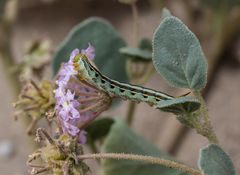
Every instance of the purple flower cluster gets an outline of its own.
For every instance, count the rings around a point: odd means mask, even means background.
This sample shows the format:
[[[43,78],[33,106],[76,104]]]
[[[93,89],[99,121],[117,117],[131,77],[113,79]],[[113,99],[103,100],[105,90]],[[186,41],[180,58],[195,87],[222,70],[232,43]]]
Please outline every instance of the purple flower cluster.
[[[76,55],[80,53],[79,49],[74,49],[71,54],[68,62],[63,64],[59,71],[57,80],[56,82],[57,88],[54,92],[55,94],[56,104],[55,109],[59,120],[61,124],[62,130],[65,133],[70,135],[74,137],[78,137],[80,143],[86,143],[86,132],[79,129],[79,125],[84,122],[90,120],[97,114],[94,110],[86,110],[87,107],[91,106],[94,101],[92,100],[86,100],[90,96],[96,98],[99,93],[94,88],[83,85],[76,77],[77,73],[73,66],[73,60]],[[94,48],[89,44],[88,48],[81,50],[81,54],[85,54],[89,59],[94,59]]]

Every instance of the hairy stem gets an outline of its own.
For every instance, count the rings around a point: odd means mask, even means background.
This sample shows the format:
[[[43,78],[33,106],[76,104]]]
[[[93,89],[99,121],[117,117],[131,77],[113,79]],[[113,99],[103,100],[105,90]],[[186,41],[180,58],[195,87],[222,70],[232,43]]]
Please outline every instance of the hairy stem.
[[[131,154],[115,153],[99,153],[97,154],[88,154],[82,155],[77,158],[82,159],[119,159],[117,160],[122,159],[129,160],[142,161],[153,164],[156,164],[179,170],[183,172],[188,173],[194,175],[202,175],[200,171],[193,168],[187,166],[183,164],[173,161],[159,158],[150,156],[138,155]]]
[[[203,121],[204,121],[201,125],[200,129],[198,129],[198,132],[204,136],[206,136],[208,138],[209,142],[210,142],[218,144],[219,143],[216,135],[214,132],[213,128],[211,124],[210,118],[209,117],[206,103],[201,94],[199,91],[194,91],[193,93],[197,99],[198,99],[201,104],[200,111],[200,118],[201,116],[203,117]]]

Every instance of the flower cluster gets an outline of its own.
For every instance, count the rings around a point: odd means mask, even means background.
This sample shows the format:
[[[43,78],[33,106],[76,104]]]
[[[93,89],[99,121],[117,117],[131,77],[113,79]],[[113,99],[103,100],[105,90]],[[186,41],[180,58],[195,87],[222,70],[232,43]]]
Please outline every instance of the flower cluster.
[[[36,127],[38,121],[47,116],[46,114],[49,114],[53,112],[54,104],[55,106],[55,101],[53,92],[54,88],[52,82],[45,80],[44,80],[39,83],[35,83],[35,82],[31,80],[30,82],[26,83],[20,94],[18,98],[18,101],[14,103],[14,107],[16,108],[16,113],[15,111],[14,115],[16,119],[19,117],[24,117],[31,118],[31,121],[27,129],[27,133],[29,134],[33,134]]]
[[[77,158],[83,154],[83,150],[82,145],[78,144],[78,141],[70,136],[65,134],[60,135],[58,138],[52,138],[45,129],[38,128],[36,132],[36,141],[40,142],[44,145],[28,157],[27,165],[30,169],[30,174],[35,175],[45,173],[45,174],[64,175],[82,175],[86,174],[90,169],[81,159]]]
[[[103,94],[106,95],[97,89],[93,86],[83,80],[79,80],[77,77],[78,72],[74,68],[73,64],[73,60],[78,53],[85,54],[91,61],[94,57],[94,48],[89,44],[88,48],[84,50],[79,51],[78,49],[73,50],[71,54],[68,62],[63,64],[59,71],[57,81],[56,80],[57,89],[55,90],[55,94],[56,104],[55,109],[63,131],[65,134],[69,134],[73,137],[78,137],[80,143],[86,143],[86,132],[83,130],[86,125],[100,114],[106,106],[103,102],[104,99]]]

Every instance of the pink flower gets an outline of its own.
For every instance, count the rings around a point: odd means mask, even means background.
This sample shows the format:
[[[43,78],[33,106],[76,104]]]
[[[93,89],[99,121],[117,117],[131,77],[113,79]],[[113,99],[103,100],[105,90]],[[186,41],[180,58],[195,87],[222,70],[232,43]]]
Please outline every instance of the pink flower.
[[[59,111],[59,115],[60,115],[62,119],[66,121],[70,119],[76,119],[80,118],[80,114],[78,110],[77,109],[78,106],[80,105],[78,101],[74,99],[74,95],[69,89],[66,94],[60,99],[59,100],[58,107],[56,108],[60,108],[57,110]]]
[[[83,48],[81,51],[81,53],[86,55],[90,60],[93,60],[95,56],[95,49],[89,42],[88,47],[88,48],[84,50]]]
[[[72,63],[73,60],[76,55],[80,53],[79,50],[80,49],[75,49],[71,52],[70,56],[70,60],[68,60]]]
[[[61,68],[58,74],[58,78],[57,82],[58,81],[57,83],[58,85],[63,84],[61,85],[66,85],[71,77],[77,74],[77,71],[75,71],[73,66],[71,65],[73,64],[65,63]]]
[[[68,62],[63,64],[59,71],[57,80],[56,82],[57,88],[54,92],[56,101],[55,110],[59,120],[61,124],[62,130],[65,133],[78,138],[80,143],[86,143],[86,132],[78,126],[84,126],[86,122],[90,121],[100,114],[102,112],[97,110],[102,107],[96,108],[96,104],[100,99],[99,95],[98,90],[85,84],[79,80],[77,76],[76,76],[78,72],[74,69],[73,62],[74,58],[79,54],[79,49],[75,49],[70,53],[70,58]],[[85,54],[91,61],[94,57],[94,48],[89,44],[87,49],[81,50],[81,54]]]
[[[70,123],[66,121],[61,121],[60,119],[62,127],[64,133],[66,133],[72,136],[76,136],[79,135],[80,131],[80,129],[73,124]]]

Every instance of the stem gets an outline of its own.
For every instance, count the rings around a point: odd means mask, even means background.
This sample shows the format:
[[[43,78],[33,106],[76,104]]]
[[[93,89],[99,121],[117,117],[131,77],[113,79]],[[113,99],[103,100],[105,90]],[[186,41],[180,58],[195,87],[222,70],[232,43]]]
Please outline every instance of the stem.
[[[13,55],[12,56],[11,44],[12,30],[17,17],[18,5],[18,0],[9,0],[6,4],[4,8],[4,12],[2,20],[0,22],[0,32],[2,32],[2,34],[0,34],[0,60],[3,65],[3,71],[7,77],[9,84],[13,94],[14,100],[18,97],[21,87],[18,76],[17,74],[10,71],[13,65],[14,66],[15,65],[15,61]],[[29,125],[30,121],[29,118],[24,118],[23,123],[25,127]],[[37,146],[36,143],[32,141],[30,137],[29,142],[34,150]]]
[[[130,101],[129,104],[127,114],[127,122],[129,125],[130,127],[132,123],[134,118],[134,114],[136,107],[136,103],[132,101]],[[147,69],[145,74],[142,78],[141,80],[137,81],[137,84],[141,85],[146,83],[147,81],[155,71],[154,67],[151,64],[150,67],[145,68]]]
[[[142,77],[142,78],[137,81],[139,85],[142,85],[146,83],[153,74],[155,71],[155,69],[152,64],[148,64],[150,65],[145,66],[145,73]]]
[[[133,41],[133,45],[136,47],[138,44],[139,32],[139,22],[138,11],[137,7],[136,2],[134,2],[131,4],[133,19],[133,37],[134,35]],[[129,125],[130,126],[132,122],[134,117],[134,113],[136,108],[136,104],[135,103],[131,101],[129,104],[127,112],[127,122]],[[132,60],[128,60],[127,63],[127,68],[130,79],[132,79],[134,78],[132,74],[132,70],[131,68],[133,64]]]
[[[132,101],[130,101],[129,104],[127,114],[127,122],[130,127],[132,123],[132,122],[134,118],[134,114],[136,107],[136,103]]]
[[[150,156],[138,155],[131,154],[115,153],[100,153],[96,154],[88,154],[82,155],[77,158],[82,159],[120,159],[131,160],[142,161],[153,164],[156,164],[179,170],[183,172],[192,174],[193,175],[202,175],[200,171],[193,168],[187,166],[183,164],[173,161]]]
[[[200,91],[193,91],[193,93],[197,99],[198,99],[201,104],[200,111],[200,118],[202,115],[204,122],[198,131],[201,134],[207,137],[209,141],[210,142],[218,144],[219,143],[216,135],[214,132],[213,128],[211,124],[210,118],[209,117],[206,103],[201,94]]]
[[[103,112],[110,106],[107,105],[105,106],[104,106],[100,109],[99,110],[99,111],[95,113],[92,117],[83,123],[82,123],[77,127],[80,129],[84,129],[94,120]],[[99,104],[97,105],[101,104],[101,102],[100,100],[97,104]]]
[[[46,130],[42,128],[38,128],[37,130],[37,134],[40,142],[40,138],[41,140],[44,136],[44,140],[45,138],[51,145],[55,145],[55,142],[51,137]]]
[[[11,51],[11,47],[10,45],[11,43],[12,27],[14,23],[16,16],[18,0],[11,0],[6,3],[4,10],[3,18],[0,22],[0,32],[3,32],[0,34],[0,38],[2,36],[0,39],[0,55],[3,65],[4,72],[6,73],[7,77],[8,80],[13,90],[14,96],[17,97],[17,96],[20,91],[20,87],[18,78],[16,74],[14,74],[10,71],[9,71],[14,64],[14,60]]]
[[[10,85],[10,87],[12,90],[14,98],[16,98],[18,95],[20,91],[20,85],[19,80],[16,74],[11,72],[10,70],[13,65],[15,64],[13,60],[9,51],[4,49],[2,50],[0,50],[0,58],[2,58],[1,61],[3,65],[3,69],[4,69],[3,71],[7,77],[7,79]]]
[[[136,46],[137,46],[138,42],[139,34],[139,22],[138,11],[137,7],[136,2],[135,2],[131,4],[133,19],[133,37],[134,35],[133,41],[133,45]]]

